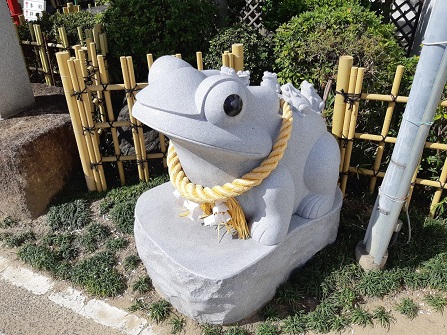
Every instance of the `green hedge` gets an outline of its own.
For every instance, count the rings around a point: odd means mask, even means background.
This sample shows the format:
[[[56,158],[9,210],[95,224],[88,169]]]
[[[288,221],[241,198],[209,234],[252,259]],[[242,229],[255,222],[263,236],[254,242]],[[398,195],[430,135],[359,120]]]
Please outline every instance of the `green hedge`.
[[[107,34],[111,57],[117,60],[119,56],[132,55],[135,65],[136,71],[147,74],[146,53],[152,53],[157,57],[162,55],[180,53],[186,61],[195,64],[195,51],[206,51],[208,47],[208,42],[216,31],[216,6],[212,0],[150,0],[146,1],[134,0],[110,0],[109,6],[102,16],[103,27]]]
[[[274,62],[273,53],[273,43],[271,39],[262,35],[256,30],[248,26],[242,25],[239,25],[221,30],[210,42],[209,52],[205,56],[204,61],[207,68],[220,69],[222,62],[222,54],[225,49],[231,51],[231,45],[235,43],[242,43],[244,46],[244,69],[251,71],[251,84],[259,84],[262,78],[264,71],[272,71]]]

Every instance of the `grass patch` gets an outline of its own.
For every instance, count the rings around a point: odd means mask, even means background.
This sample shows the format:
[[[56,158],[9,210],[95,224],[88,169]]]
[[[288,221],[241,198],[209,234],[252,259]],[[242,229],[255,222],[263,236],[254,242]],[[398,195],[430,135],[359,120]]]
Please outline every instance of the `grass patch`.
[[[169,325],[171,326],[171,334],[177,334],[183,331],[184,328],[186,323],[184,318],[175,317],[169,321]]]
[[[424,301],[434,310],[442,314],[444,310],[447,305],[447,298],[443,297],[441,294],[437,293],[437,294],[425,296]]]
[[[136,255],[128,255],[124,260],[123,265],[125,269],[125,270],[130,271],[136,269],[141,262],[141,259]]]
[[[6,216],[3,220],[0,221],[0,228],[5,229],[10,228],[16,225],[17,223],[17,221],[10,216]]]
[[[117,262],[115,257],[110,252],[101,252],[75,265],[73,268],[72,280],[76,283],[84,287],[89,293],[102,297],[112,297],[124,292],[125,288],[124,279],[123,275],[121,274],[114,268]]]
[[[386,310],[383,306],[378,306],[373,310],[372,315],[373,319],[377,321],[383,328],[389,329],[391,324],[395,322],[395,318],[391,315],[391,312]]]
[[[69,231],[83,228],[91,222],[91,215],[89,205],[87,201],[82,199],[78,199],[71,202],[66,203],[51,207],[48,211],[47,220],[50,226],[53,231]]]
[[[222,327],[218,325],[204,324],[202,325],[201,326],[201,334],[204,335],[221,335],[222,333]]]
[[[110,229],[106,226],[94,222],[87,227],[87,231],[80,237],[80,242],[84,249],[91,253],[97,250],[99,246],[105,239],[111,235]]]
[[[106,241],[105,246],[106,250],[111,252],[114,253],[127,247],[129,243],[130,242],[126,239],[121,237],[119,238],[111,238]]]
[[[138,279],[138,280],[133,283],[132,288],[134,292],[137,292],[143,294],[149,292],[153,287],[151,281],[151,279],[147,276],[145,276]]]
[[[165,300],[161,300],[161,301],[151,303],[148,307],[148,315],[151,319],[157,323],[159,323],[165,320],[169,315],[171,311],[171,304]]]
[[[258,335],[275,335],[279,334],[280,329],[279,329],[277,325],[276,325],[271,321],[266,321],[261,323],[256,327],[255,334]]]
[[[402,314],[411,319],[413,319],[417,316],[419,309],[418,305],[411,299],[409,298],[403,298],[396,306],[396,310],[400,312]]]
[[[103,214],[109,213],[110,216],[118,231],[125,234],[133,234],[134,216],[134,211],[136,202],[139,196],[145,191],[168,181],[170,179],[166,174],[152,179],[147,183],[140,183],[135,185],[117,188],[110,191],[100,204],[100,213]]]
[[[290,315],[284,319],[283,320],[281,326],[281,330],[286,334],[302,334],[306,332],[306,326],[307,320],[303,313],[299,313],[299,314]]]
[[[16,234],[8,232],[0,234],[0,239],[4,242],[6,246],[10,248],[14,248],[19,247],[26,243],[26,242],[33,241],[37,238],[36,237],[34,233],[35,232],[29,231],[25,232]]]

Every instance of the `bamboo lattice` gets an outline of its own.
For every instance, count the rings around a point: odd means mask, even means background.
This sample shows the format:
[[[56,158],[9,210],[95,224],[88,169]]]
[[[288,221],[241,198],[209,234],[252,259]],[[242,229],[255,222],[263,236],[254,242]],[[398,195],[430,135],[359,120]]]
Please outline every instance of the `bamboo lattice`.
[[[344,195],[349,174],[362,174],[370,177],[369,189],[371,193],[375,191],[378,178],[384,178],[385,172],[380,170],[386,145],[396,143],[397,138],[389,135],[391,120],[396,104],[408,102],[408,97],[398,95],[400,85],[404,70],[404,66],[397,66],[390,94],[374,94],[362,92],[363,75],[364,69],[353,66],[353,58],[349,56],[342,56],[339,61],[332,127],[332,133],[339,140],[341,162],[340,167],[340,187]],[[387,103],[386,111],[380,134],[359,133],[355,132],[360,100],[381,101]],[[428,186],[436,189],[431,205],[430,211],[431,215],[435,214],[435,205],[439,203],[444,189],[447,189],[447,158],[437,180],[429,180],[418,177],[419,166],[415,171],[406,203],[410,203],[414,185]],[[378,144],[374,159],[370,169],[351,166],[351,157],[354,141],[372,141]],[[440,143],[426,142],[424,149],[441,150],[447,150],[447,143]],[[439,102],[439,106],[447,107],[447,100]]]

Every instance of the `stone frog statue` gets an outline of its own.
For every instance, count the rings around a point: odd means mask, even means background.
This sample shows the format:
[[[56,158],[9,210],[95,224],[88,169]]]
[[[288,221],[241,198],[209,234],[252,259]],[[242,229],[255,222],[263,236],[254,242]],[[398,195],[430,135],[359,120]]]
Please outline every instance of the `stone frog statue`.
[[[137,101],[133,109],[133,115],[142,122],[168,136],[173,144],[186,175],[191,182],[204,186],[211,187],[231,182],[257,167],[270,153],[278,135],[282,122],[280,107],[280,97],[292,106],[293,116],[293,127],[284,155],[277,166],[261,184],[236,197],[245,214],[252,239],[266,245],[275,245],[284,240],[288,232],[292,215],[313,219],[324,215],[332,209],[337,188],[339,157],[338,145],[332,135],[327,131],[325,123],[320,113],[324,106],[312,86],[305,81],[301,86],[301,92],[289,84],[283,85],[280,91],[275,74],[265,73],[261,86],[248,86],[247,73],[242,73],[241,78],[231,69],[198,71],[183,60],[170,56],[164,56],[154,61],[149,74],[149,85],[137,94]]]

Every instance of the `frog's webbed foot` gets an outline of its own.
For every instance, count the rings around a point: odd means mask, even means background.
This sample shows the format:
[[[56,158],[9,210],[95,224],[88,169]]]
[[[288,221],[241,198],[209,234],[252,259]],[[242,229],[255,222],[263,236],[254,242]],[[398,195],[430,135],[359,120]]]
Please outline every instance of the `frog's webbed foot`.
[[[296,214],[302,217],[312,219],[319,217],[329,212],[333,205],[334,197],[328,195],[311,193],[303,198],[297,209]]]
[[[251,228],[251,237],[255,240],[262,244],[267,245],[275,245],[283,241],[288,231],[289,225],[282,221],[277,220],[273,221],[264,218],[259,221],[254,223]],[[286,220],[290,221],[290,217]]]

